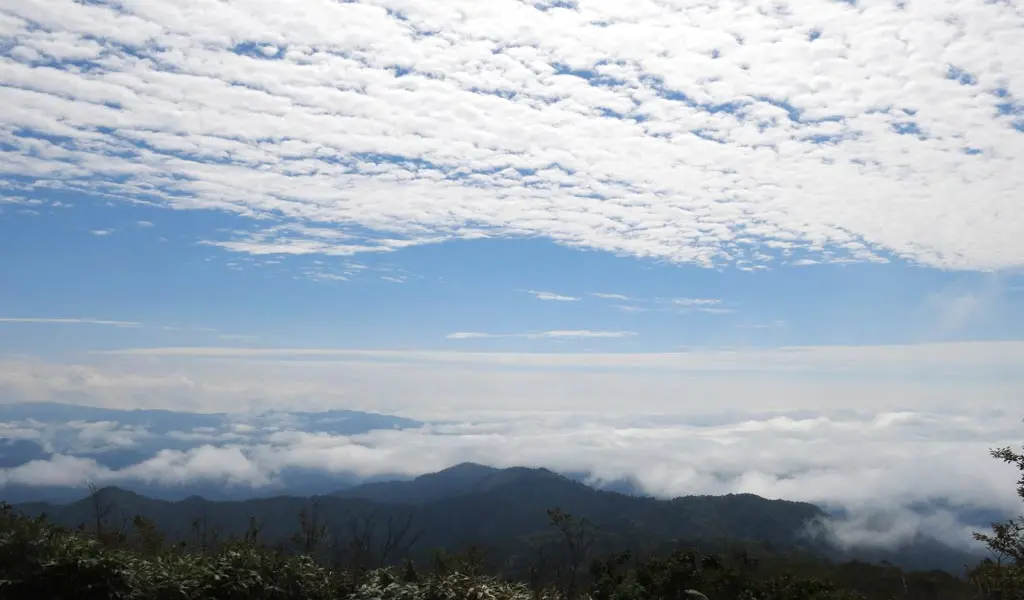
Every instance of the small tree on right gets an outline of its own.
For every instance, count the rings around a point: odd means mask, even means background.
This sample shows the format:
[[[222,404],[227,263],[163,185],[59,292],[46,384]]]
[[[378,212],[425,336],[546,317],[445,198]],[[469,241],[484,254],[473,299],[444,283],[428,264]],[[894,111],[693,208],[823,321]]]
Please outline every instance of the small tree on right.
[[[1008,521],[992,524],[991,533],[974,533],[974,539],[985,543],[994,556],[994,560],[986,559],[970,575],[984,598],[991,600],[1024,600],[1024,516],[1020,516]],[[993,457],[1015,466],[1020,471],[1020,477],[1017,483],[1017,493],[1024,501],[1024,454],[1014,451],[1010,446],[990,451]]]

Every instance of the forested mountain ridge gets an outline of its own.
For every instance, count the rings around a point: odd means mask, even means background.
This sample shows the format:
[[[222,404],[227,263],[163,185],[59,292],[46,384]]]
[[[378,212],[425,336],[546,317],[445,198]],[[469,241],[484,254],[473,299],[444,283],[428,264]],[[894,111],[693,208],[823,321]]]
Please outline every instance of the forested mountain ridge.
[[[339,497],[352,498],[360,498],[374,501],[392,503],[421,504],[478,491],[482,483],[494,477],[501,469],[469,462],[464,462],[434,473],[423,474],[411,480],[396,480],[364,483],[340,490],[332,494]]]
[[[854,559],[885,560],[910,568],[943,568],[955,573],[977,559],[928,539],[890,551],[879,550],[852,552],[838,550],[821,532],[828,515],[813,504],[761,498],[750,493],[719,496],[689,496],[666,500],[632,496],[592,488],[546,469],[516,468],[501,469],[466,463],[412,480],[364,484],[326,496],[303,497],[283,496],[236,501],[213,501],[195,497],[175,502],[154,499],[114,487],[101,489],[94,495],[69,504],[26,503],[16,507],[28,515],[46,514],[53,522],[71,527],[94,522],[99,511],[110,527],[122,526],[137,515],[151,521],[169,538],[191,539],[197,536],[196,523],[201,520],[203,530],[219,539],[243,535],[254,521],[260,524],[264,540],[289,540],[299,527],[298,514],[314,515],[324,525],[326,538],[341,539],[350,536],[353,528],[361,528],[379,538],[400,525],[417,541],[408,554],[422,558],[435,548],[460,549],[474,545],[489,548],[494,556],[519,556],[530,553],[549,530],[548,509],[557,508],[590,521],[600,533],[595,544],[608,553],[628,548],[653,551],[681,545],[710,549],[739,545],[838,560]]]
[[[660,539],[736,539],[755,540],[778,544],[795,544],[801,537],[804,524],[825,514],[812,504],[765,499],[752,495],[694,496],[665,501],[648,498],[634,498],[613,492],[597,490],[544,469],[515,468],[498,470],[476,483],[474,489],[459,494],[456,488],[436,488],[437,499],[415,502],[403,492],[392,501],[339,496],[292,497],[284,496],[237,501],[209,501],[195,496],[178,502],[157,500],[114,487],[99,489],[96,497],[109,508],[108,515],[112,522],[124,515],[140,515],[154,520],[166,532],[187,531],[193,519],[204,515],[228,534],[245,532],[250,515],[266,522],[265,536],[286,535],[294,529],[296,517],[302,509],[315,510],[328,522],[374,513],[379,519],[413,517],[418,529],[424,530],[425,541],[436,541],[441,547],[457,543],[463,538],[515,538],[547,527],[546,510],[555,506],[584,517],[611,534],[653,536]],[[88,497],[70,504],[27,503],[16,506],[28,514],[46,514],[56,522],[72,526],[92,519],[96,498]]]
[[[662,501],[599,491],[543,469],[496,470],[461,464],[454,469],[406,484],[432,490],[439,499],[418,504],[330,496],[265,498],[240,502],[216,502],[194,497],[177,502],[161,501],[113,487],[94,490],[84,499],[64,506],[39,503],[0,507],[0,589],[4,600],[60,598],[273,598],[281,600],[390,600],[488,598],[495,600],[633,600],[703,596],[752,600],[1017,600],[1024,598],[1022,519],[993,524],[990,534],[977,534],[1000,561],[975,564],[965,579],[941,572],[907,572],[890,563],[832,562],[817,554],[821,543],[807,536],[808,526],[824,514],[814,505],[766,499],[751,495],[697,496]],[[1003,447],[992,454],[1024,471],[1024,457]],[[401,497],[400,486],[385,486],[388,498]],[[566,512],[563,506],[583,507],[583,517]],[[1024,478],[1017,489],[1024,499]]]

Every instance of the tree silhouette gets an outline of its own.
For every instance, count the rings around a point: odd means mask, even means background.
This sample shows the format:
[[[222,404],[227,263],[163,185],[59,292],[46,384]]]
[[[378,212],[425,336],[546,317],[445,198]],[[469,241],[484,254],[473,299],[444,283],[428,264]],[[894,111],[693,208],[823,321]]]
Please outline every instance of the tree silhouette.
[[[561,534],[565,542],[568,554],[569,570],[564,589],[565,600],[572,600],[576,593],[577,579],[580,568],[586,560],[595,540],[596,532],[592,524],[585,518],[578,521],[571,515],[558,508],[554,508],[547,511],[551,523]]]
[[[991,533],[974,532],[974,539],[984,542],[993,555],[994,560],[988,559],[970,573],[970,579],[977,587],[982,597],[991,600],[1024,600],[1024,515],[1007,521],[991,524]],[[990,455],[1017,468],[1020,473],[1020,477],[1017,482],[1017,493],[1024,501],[1024,454],[1014,451],[1010,446],[991,450]]]

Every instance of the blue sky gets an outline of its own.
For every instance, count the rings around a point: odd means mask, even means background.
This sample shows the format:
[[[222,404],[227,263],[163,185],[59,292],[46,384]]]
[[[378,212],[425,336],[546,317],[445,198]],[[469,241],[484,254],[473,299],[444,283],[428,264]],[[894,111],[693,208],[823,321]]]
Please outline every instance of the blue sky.
[[[713,268],[571,248],[540,238],[457,240],[403,249],[392,253],[335,257],[316,255],[248,255],[202,244],[225,228],[250,229],[255,223],[248,218],[203,211],[178,211],[105,202],[88,193],[41,193],[30,197],[67,206],[8,207],[0,216],[0,251],[18,259],[0,263],[0,278],[6,283],[0,311],[5,318],[95,319],[145,324],[132,328],[83,323],[6,322],[0,347],[9,352],[53,353],[124,346],[199,345],[537,351],[671,351],[686,347],[911,344],[942,341],[1022,339],[1024,323],[1014,317],[1024,308],[1023,280],[1007,274],[935,269],[896,259],[885,263],[796,265],[776,264],[753,272],[728,265]],[[618,337],[597,337],[449,339],[452,333],[533,334],[551,331],[601,332]]]

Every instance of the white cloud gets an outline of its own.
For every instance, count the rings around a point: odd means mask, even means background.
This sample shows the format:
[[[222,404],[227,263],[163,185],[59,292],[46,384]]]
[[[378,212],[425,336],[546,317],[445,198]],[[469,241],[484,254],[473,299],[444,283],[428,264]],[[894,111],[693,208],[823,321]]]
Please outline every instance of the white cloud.
[[[730,314],[736,312],[735,309],[720,307],[713,307],[702,306],[694,308],[687,310],[695,310],[701,312],[712,314]]]
[[[614,307],[624,312],[643,312],[650,311],[680,313],[702,312],[712,314],[728,314],[736,312],[735,309],[722,306],[723,300],[714,298],[664,298],[648,299],[628,297],[624,295],[595,293],[591,295],[599,298],[632,302],[628,304],[613,304]]]
[[[471,339],[484,339],[492,337],[494,335],[480,332],[455,332],[447,335],[446,339],[458,340]]]
[[[59,454],[47,460],[36,460],[14,468],[6,469],[0,474],[0,483],[7,484],[22,484],[42,486],[48,486],[79,485],[84,487],[90,480],[96,479],[95,475],[105,471],[101,466],[97,465],[95,460]]]
[[[321,271],[313,269],[305,269],[301,272],[303,276],[314,281],[325,282],[341,282],[350,281],[350,275]]]
[[[911,376],[926,372],[990,377],[993,372],[1024,372],[1024,341],[992,341],[870,346],[786,346],[774,348],[693,348],[675,352],[645,353],[530,353],[412,350],[408,351],[329,348],[154,347],[96,351],[97,356],[128,357],[285,359],[298,358],[355,361],[381,361],[406,364],[419,363],[427,365],[441,363],[492,366],[516,365],[542,368],[581,367],[659,369],[674,371],[699,371],[716,372],[731,371],[785,373],[857,373]],[[466,332],[449,334],[454,340],[494,336],[532,337],[613,337],[632,334],[628,332],[557,331],[505,334]]]
[[[105,325],[119,327],[126,327],[131,328],[142,327],[141,323],[129,321],[108,320],[88,318],[54,318],[0,317],[0,324],[6,323],[13,324],[74,324]]]
[[[722,300],[707,298],[675,298],[668,301],[671,303],[678,306],[691,307],[701,307],[714,306],[720,304]]]
[[[847,518],[829,520],[821,524],[828,538],[841,548],[888,548],[913,540],[922,533],[932,535],[956,548],[977,548],[981,546],[973,538],[973,532],[987,530],[986,524],[976,523],[965,523],[949,509],[924,512],[912,510],[904,506],[876,506],[868,510],[862,508],[852,511]],[[1007,506],[1010,515],[1013,509]]]
[[[634,305],[614,305],[614,307],[621,311],[629,313],[641,312],[645,312],[651,309],[645,307]]]
[[[446,339],[458,340],[473,339],[485,339],[495,337],[503,337],[495,334],[489,334],[481,332],[455,332],[447,335]]]
[[[929,330],[923,333],[933,339],[946,339],[961,333],[968,327],[983,325],[991,322],[1005,306],[1006,295],[1010,292],[1005,276],[995,274],[987,274],[980,282],[968,284],[960,282],[956,282],[935,293],[930,294],[927,299],[927,309],[931,318],[928,324]]]
[[[540,300],[553,301],[577,301],[581,298],[544,291],[527,290],[526,293],[530,294]]]
[[[100,237],[106,236],[111,234],[115,230],[109,229],[98,229],[96,230],[91,230],[90,233],[95,236]]]
[[[140,220],[136,222],[136,225],[140,227],[147,228],[153,227],[154,225],[155,224],[150,221],[144,220]]]
[[[9,205],[29,205],[38,206],[43,204],[43,201],[27,197],[14,195],[0,194],[0,205],[8,204]]]
[[[542,11],[519,0],[328,3],[303,0],[299,9],[278,3],[208,4],[137,2],[99,5],[63,0],[26,0],[6,5],[0,13],[3,70],[0,177],[29,177],[37,188],[75,189],[184,210],[218,210],[253,219],[254,226],[206,243],[238,253],[351,255],[461,238],[540,236],[570,246],[673,261],[760,268],[788,250],[787,262],[883,261],[892,256],[943,268],[994,269],[1024,266],[1024,212],[1018,200],[1024,182],[1021,108],[1024,96],[1024,17],[1009,3],[957,0],[902,3],[806,2],[783,9],[752,10],[740,0],[688,6],[663,3],[580,2],[577,10]]]
[[[0,317],[0,326],[7,324],[17,325],[94,325],[164,332],[172,332],[200,334],[216,334],[216,337],[222,340],[241,341],[253,341],[258,338],[252,335],[232,333],[221,333],[217,328],[194,326],[159,325],[133,321],[87,318],[26,317]],[[201,335],[200,339],[210,337]]]
[[[246,484],[254,486],[267,485],[270,481],[269,474],[261,470],[259,465],[250,460],[239,447],[223,447],[204,445],[185,451],[163,450],[152,458],[122,470],[117,475],[124,478],[168,484],[206,480],[216,480],[231,484]]]
[[[692,351],[656,354],[357,351],[330,349],[219,348],[148,348],[101,354],[66,364],[26,360],[0,361],[0,396],[12,399],[82,402],[111,407],[168,408],[206,412],[275,408],[347,408],[396,413],[415,417],[473,419],[476,413],[520,413],[534,411],[604,412],[610,414],[693,412],[726,415],[755,411],[840,411],[852,408],[872,412],[900,410],[947,413],[961,412],[969,405],[980,411],[1001,411],[1015,419],[1024,385],[1024,348],[1019,342],[879,347],[840,347]],[[485,408],[478,403],[481,397],[489,398]]]
[[[598,338],[623,338],[637,335],[636,332],[624,331],[565,330],[553,330],[551,331],[503,334],[476,332],[457,332],[446,335],[446,339],[456,340],[477,339],[520,338],[527,339],[556,339],[579,338],[593,339]]]
[[[65,426],[75,431],[75,436],[65,448],[77,451],[96,451],[123,448],[137,447],[140,441],[150,437],[148,432],[134,428],[124,427],[115,422],[107,421],[88,422],[82,421],[69,421]]]
[[[313,260],[312,264],[300,267],[297,275],[293,275],[294,279],[305,278],[314,281],[326,283],[349,282],[361,280],[365,280],[370,277],[391,283],[405,283],[412,279],[420,278],[421,276],[389,266],[377,266],[371,267],[366,265],[344,261],[338,262],[327,259],[325,260]],[[280,264],[280,260],[271,259],[257,262],[254,266],[263,267]]]
[[[744,329],[772,329],[784,327],[786,326],[786,322],[782,320],[776,320],[769,323],[741,324],[738,324],[734,327]]]

